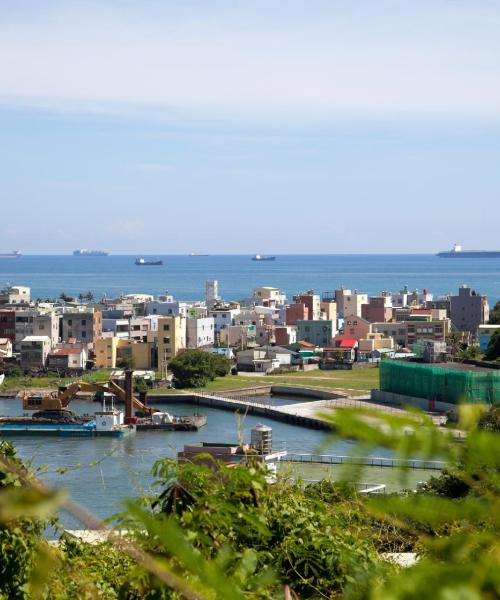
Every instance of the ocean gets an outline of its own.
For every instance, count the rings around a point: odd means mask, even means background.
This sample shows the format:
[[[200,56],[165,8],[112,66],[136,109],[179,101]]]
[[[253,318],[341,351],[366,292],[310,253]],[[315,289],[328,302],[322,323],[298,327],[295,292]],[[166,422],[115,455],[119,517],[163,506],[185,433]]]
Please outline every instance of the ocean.
[[[239,300],[251,296],[252,287],[267,285],[279,287],[289,297],[298,292],[312,289],[318,293],[332,291],[341,286],[370,294],[378,294],[383,290],[397,292],[406,284],[412,289],[428,288],[435,296],[457,291],[459,286],[467,284],[479,293],[487,295],[491,304],[500,299],[500,258],[445,259],[430,255],[279,255],[274,262],[253,262],[250,256],[236,255],[193,256],[179,255],[149,257],[163,259],[163,266],[138,266],[134,264],[135,256],[113,255],[106,257],[38,256],[27,255],[15,260],[0,260],[0,286],[7,282],[18,285],[26,285],[32,287],[32,298],[57,298],[62,291],[71,296],[91,291],[97,300],[104,294],[111,298],[121,294],[142,292],[157,295],[167,291],[179,300],[200,299],[204,297],[205,280],[218,279],[220,295],[226,300]]]

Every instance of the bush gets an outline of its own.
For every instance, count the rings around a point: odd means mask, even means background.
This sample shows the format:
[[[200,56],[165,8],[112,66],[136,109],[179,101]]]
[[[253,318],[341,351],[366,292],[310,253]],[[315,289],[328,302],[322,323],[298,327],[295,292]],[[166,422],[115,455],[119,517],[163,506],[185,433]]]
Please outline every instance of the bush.
[[[193,350],[181,354],[170,362],[169,367],[175,377],[176,387],[191,387],[195,388],[204,387],[208,382],[213,380],[218,376],[226,376],[230,371],[230,361],[224,357],[206,352]]]

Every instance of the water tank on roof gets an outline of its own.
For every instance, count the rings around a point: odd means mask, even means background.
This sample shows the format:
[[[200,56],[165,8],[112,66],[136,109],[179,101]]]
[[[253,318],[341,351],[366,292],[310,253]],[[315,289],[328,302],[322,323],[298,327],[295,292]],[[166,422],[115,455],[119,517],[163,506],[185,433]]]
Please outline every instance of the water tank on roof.
[[[251,429],[251,446],[255,449],[261,454],[270,454],[272,451],[272,428],[266,425],[259,423],[255,427]]]

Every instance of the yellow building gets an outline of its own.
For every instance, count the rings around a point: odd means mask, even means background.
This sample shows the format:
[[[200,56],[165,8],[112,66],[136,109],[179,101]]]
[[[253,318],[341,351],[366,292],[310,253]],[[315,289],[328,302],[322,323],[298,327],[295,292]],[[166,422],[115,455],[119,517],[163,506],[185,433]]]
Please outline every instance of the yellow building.
[[[165,360],[168,361],[175,357],[179,351],[186,348],[186,319],[180,316],[173,316],[169,317],[159,317],[158,322],[157,342],[158,348],[158,366],[162,367]]]
[[[102,368],[115,369],[120,360],[127,356],[131,356],[135,369],[151,369],[152,365],[152,349],[154,344],[151,342],[137,342],[130,340],[126,340],[115,337],[110,337],[106,338],[99,338],[94,341],[95,351],[95,368]]]

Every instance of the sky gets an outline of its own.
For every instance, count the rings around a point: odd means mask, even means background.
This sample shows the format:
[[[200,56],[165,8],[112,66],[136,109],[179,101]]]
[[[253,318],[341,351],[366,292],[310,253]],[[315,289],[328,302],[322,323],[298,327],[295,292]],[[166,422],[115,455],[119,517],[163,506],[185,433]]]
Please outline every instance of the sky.
[[[27,254],[65,254],[80,246],[130,254],[221,253],[376,253],[435,252],[459,242],[466,248],[500,248],[500,3],[496,0],[286,0],[99,0],[1,0],[0,15],[0,253],[16,248]]]

